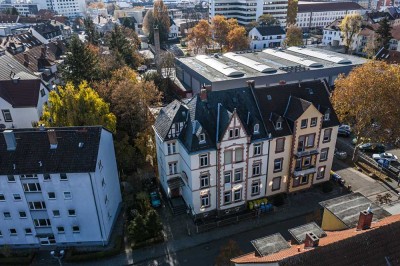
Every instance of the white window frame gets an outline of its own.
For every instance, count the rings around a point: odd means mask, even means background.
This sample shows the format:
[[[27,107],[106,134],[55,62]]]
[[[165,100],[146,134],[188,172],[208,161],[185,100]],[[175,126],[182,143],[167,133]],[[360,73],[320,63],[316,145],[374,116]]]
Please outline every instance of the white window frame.
[[[253,156],[256,156],[261,155],[262,149],[262,143],[255,143],[253,149]]]
[[[278,158],[274,160],[274,165],[273,172],[277,172],[282,171],[283,165],[283,158]],[[279,164],[279,168],[276,168],[276,165]]]
[[[72,192],[68,191],[64,191],[63,193],[64,197],[65,200],[69,200],[72,199]]]
[[[224,184],[228,184],[232,182],[232,173],[231,171],[227,171],[225,172],[224,173]],[[227,177],[229,176],[229,182],[225,182]]]
[[[233,201],[235,202],[238,202],[242,200],[242,189],[236,189],[238,190],[234,190],[234,197]],[[236,195],[239,195],[239,198],[237,199],[236,200]]]
[[[205,208],[210,206],[210,194],[204,194],[206,195],[201,195],[200,197],[201,203],[201,207],[204,208]],[[205,203],[207,204],[204,204]]]
[[[255,181],[257,182],[253,182],[251,185],[251,195],[256,195],[260,194],[260,181]]]
[[[200,175],[200,188],[205,188],[210,186],[209,174],[208,173],[204,173]]]
[[[200,163],[200,167],[205,167],[209,166],[209,154],[207,153],[205,154],[201,154],[199,155]]]

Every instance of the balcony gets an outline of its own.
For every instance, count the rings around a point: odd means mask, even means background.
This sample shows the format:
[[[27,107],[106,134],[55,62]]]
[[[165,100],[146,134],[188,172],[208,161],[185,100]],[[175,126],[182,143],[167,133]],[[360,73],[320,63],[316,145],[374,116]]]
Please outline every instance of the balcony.
[[[294,175],[295,177],[302,176],[310,174],[316,173],[316,169],[315,165],[310,165],[312,166],[309,166],[301,168],[296,168],[294,172]]]
[[[307,150],[297,151],[295,154],[296,157],[299,158],[308,156],[315,155],[319,154],[318,148],[314,148]]]

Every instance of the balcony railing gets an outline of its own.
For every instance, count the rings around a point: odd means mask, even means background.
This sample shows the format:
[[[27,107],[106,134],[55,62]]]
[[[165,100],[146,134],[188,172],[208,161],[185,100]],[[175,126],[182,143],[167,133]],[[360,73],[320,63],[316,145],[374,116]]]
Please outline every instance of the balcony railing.
[[[295,156],[299,158],[302,157],[314,155],[319,154],[319,152],[317,148],[314,148],[312,149],[299,151],[299,149],[295,154]]]
[[[311,166],[300,168],[296,168],[294,172],[294,175],[295,177],[302,176],[310,174],[316,173],[316,169],[315,165],[311,165]]]

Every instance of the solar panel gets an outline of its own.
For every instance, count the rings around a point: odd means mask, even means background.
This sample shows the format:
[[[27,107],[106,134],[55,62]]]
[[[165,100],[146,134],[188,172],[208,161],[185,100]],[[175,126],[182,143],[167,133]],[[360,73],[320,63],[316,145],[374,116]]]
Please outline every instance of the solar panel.
[[[239,63],[249,67],[258,71],[262,73],[266,73],[275,72],[277,71],[275,69],[264,64],[260,63],[256,61],[240,55],[231,52],[229,53],[225,53],[224,56]]]
[[[324,60],[335,63],[340,64],[350,64],[351,62],[350,60],[340,57],[328,54],[322,52],[314,51],[309,49],[296,47],[289,47],[288,50],[294,52],[304,55],[306,55]]]
[[[296,56],[280,51],[271,49],[266,49],[262,51],[265,53],[271,55],[290,61],[303,65],[310,67],[320,67],[324,66],[320,63],[310,60]]]

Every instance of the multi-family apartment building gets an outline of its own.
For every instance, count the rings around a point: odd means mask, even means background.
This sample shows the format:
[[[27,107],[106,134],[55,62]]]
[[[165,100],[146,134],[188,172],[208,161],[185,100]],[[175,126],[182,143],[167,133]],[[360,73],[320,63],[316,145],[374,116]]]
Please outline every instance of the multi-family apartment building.
[[[60,0],[34,0],[33,3],[38,5],[38,9],[48,9],[57,12],[57,14],[62,15],[68,17],[73,17],[82,16],[85,14],[86,10],[86,4],[84,0],[72,0],[68,1]]]
[[[358,4],[354,2],[302,2],[304,1],[298,3],[298,10],[296,20],[296,25],[304,29],[309,29],[322,28],[330,24],[337,19],[342,18],[349,14],[358,14],[362,15],[366,12],[365,9]]]
[[[249,31],[250,45],[250,49],[259,49],[270,48],[281,47],[285,40],[286,34],[284,28],[280,26],[258,26],[260,27],[255,27]]]
[[[249,81],[249,86],[243,88],[213,91],[211,87],[205,86],[198,95],[182,102],[174,101],[160,111],[154,126],[156,140],[159,178],[162,189],[168,197],[182,197],[191,213],[196,218],[225,215],[245,209],[249,201],[267,197],[282,193],[292,193],[329,180],[337,132],[338,120],[332,108],[329,98],[330,93],[324,81],[316,81],[281,85],[269,87],[255,87],[253,81]]]
[[[281,26],[286,26],[286,21],[288,1],[286,0],[271,0],[273,1],[255,0],[209,0],[209,18],[211,19],[217,15],[222,15],[228,18],[233,18],[237,19],[238,23],[242,25],[245,25],[253,21],[256,21],[261,15],[266,14],[270,14],[280,22]]]
[[[88,127],[68,127],[2,130],[0,139],[0,245],[8,245],[12,247],[37,247],[47,245],[67,246],[72,245],[104,245],[108,243],[112,230],[120,209],[121,197],[112,133],[98,126]]]
[[[50,90],[44,83],[39,76],[35,75],[3,50],[0,54],[0,128],[25,128],[32,127],[38,123],[42,114],[43,104],[47,101]],[[13,47],[16,48],[15,44]]]

